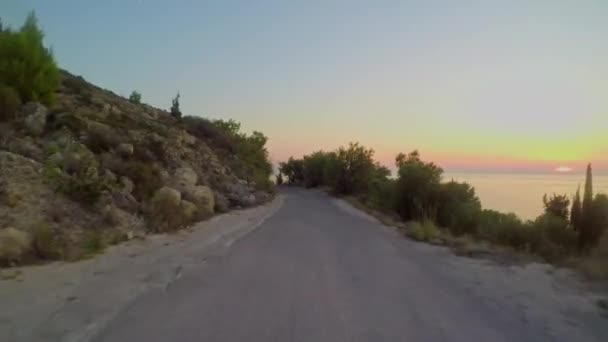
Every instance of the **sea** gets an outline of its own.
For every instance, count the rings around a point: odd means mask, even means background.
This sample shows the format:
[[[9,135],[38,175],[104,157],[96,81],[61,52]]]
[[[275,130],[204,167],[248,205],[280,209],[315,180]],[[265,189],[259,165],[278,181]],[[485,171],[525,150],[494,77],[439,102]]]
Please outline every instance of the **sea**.
[[[542,198],[544,194],[567,194],[571,199],[580,184],[582,197],[585,179],[585,174],[555,173],[547,174],[505,173],[482,173],[446,172],[443,177],[444,181],[454,180],[467,182],[473,186],[482,203],[483,208],[497,210],[503,212],[513,212],[523,219],[534,219],[542,213],[543,209]],[[593,187],[594,193],[601,193],[608,194],[608,175],[593,175]]]

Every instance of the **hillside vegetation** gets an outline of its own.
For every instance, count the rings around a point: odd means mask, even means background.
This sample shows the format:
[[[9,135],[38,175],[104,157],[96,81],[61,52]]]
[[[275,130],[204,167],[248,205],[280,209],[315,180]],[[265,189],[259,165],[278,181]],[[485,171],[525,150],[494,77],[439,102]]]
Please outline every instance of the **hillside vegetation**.
[[[27,262],[39,259],[75,259],[95,253],[105,246],[149,232],[165,232],[175,230],[220,212],[256,205],[271,199],[273,188],[269,179],[272,169],[265,146],[267,138],[258,131],[250,135],[241,132],[239,124],[232,121],[210,120],[198,117],[183,117],[179,105],[179,94],[172,99],[170,112],[143,104],[141,93],[127,99],[93,85],[82,79],[58,68],[51,52],[43,44],[43,35],[32,13],[20,30],[0,27],[0,266]]]
[[[367,208],[406,222],[406,233],[414,239],[439,243],[442,236],[464,237],[538,255],[549,261],[561,261],[574,256],[584,256],[583,267],[593,275],[608,277],[608,262],[606,258],[608,221],[608,197],[604,194],[593,194],[591,164],[587,170],[586,181],[582,198],[579,190],[572,201],[565,195],[543,196],[545,210],[537,219],[525,222],[514,214],[483,209],[472,185],[453,181],[444,182],[442,178],[443,171],[441,167],[432,162],[424,161],[416,150],[408,154],[399,153],[395,159],[397,177],[393,179],[387,168],[374,161],[374,151],[355,143],[331,152],[318,151],[299,159],[290,158],[285,162],[281,163],[277,183],[287,182],[292,185],[303,185],[307,187],[328,187],[332,193],[341,196],[353,196]]]

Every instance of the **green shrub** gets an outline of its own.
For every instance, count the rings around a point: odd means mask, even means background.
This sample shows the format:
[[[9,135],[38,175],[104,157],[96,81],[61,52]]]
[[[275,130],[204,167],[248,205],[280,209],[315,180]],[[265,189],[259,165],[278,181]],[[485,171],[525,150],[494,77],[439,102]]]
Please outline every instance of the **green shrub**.
[[[584,273],[586,275],[594,279],[601,279],[605,280],[608,279],[608,234],[604,233],[600,239],[597,246],[593,249],[591,255],[581,260],[578,266]]]
[[[85,145],[92,151],[96,153],[100,153],[105,151],[109,151],[119,145],[123,140],[122,136],[114,129],[109,126],[95,122],[91,122],[88,127],[86,132],[87,136],[85,141]]]
[[[133,196],[139,201],[143,201],[151,198],[158,189],[162,187],[163,183],[160,168],[154,164],[137,160],[125,160],[116,158],[107,161],[104,163],[104,167],[119,175],[128,177],[134,183]]]
[[[272,165],[269,159],[269,155],[265,146],[268,140],[268,138],[260,132],[255,131],[249,135],[237,135],[239,143],[237,145],[237,159],[241,165],[237,166],[237,173],[240,171],[242,177],[250,181],[265,183],[264,186],[272,186],[270,179],[272,172]]]
[[[132,91],[132,92],[129,97],[129,101],[132,103],[136,104],[140,104],[141,102],[142,94],[137,91]]]
[[[373,159],[374,151],[363,146],[357,143],[350,143],[348,147],[340,147],[335,154],[335,158],[333,158],[328,162],[327,173],[329,180],[329,184],[333,192],[340,195],[357,194],[365,193],[373,180],[375,168],[375,164]]]
[[[396,165],[398,168],[398,178],[396,184],[396,209],[400,216],[405,220],[434,220],[436,215],[440,188],[441,177],[443,170],[432,162],[425,162],[421,160],[418,151],[413,151],[409,155],[399,154],[396,158]]]
[[[406,224],[406,235],[415,240],[418,241],[428,242],[439,237],[439,231],[435,225],[430,221],[424,221],[421,223],[418,221],[411,221]]]
[[[569,216],[569,211],[570,201],[566,195],[559,195],[553,194],[550,198],[545,194],[543,197],[543,201],[545,213],[551,215],[563,218],[564,220],[568,220]]]
[[[217,123],[201,117],[185,116],[182,121],[186,130],[191,134],[208,143],[213,147],[226,151],[232,154],[236,153],[238,142],[231,130],[222,127],[227,125],[222,120],[222,124]],[[239,124],[235,123],[233,124],[237,125]]]
[[[592,237],[593,241],[593,246],[597,245],[600,239],[608,230],[608,196],[604,194],[597,194],[594,198],[591,207],[591,222],[594,224],[592,229],[593,235]]]
[[[73,93],[77,94],[81,94],[86,91],[90,92],[90,86],[82,76],[74,76],[64,71],[64,77],[62,81],[62,84]]]
[[[84,236],[82,242],[82,248],[84,252],[83,257],[87,258],[92,256],[104,250],[106,246],[100,231],[95,229],[85,231]]]
[[[213,148],[222,150],[217,154],[227,162],[238,177],[258,183],[258,187],[264,189],[273,187],[270,178],[272,171],[272,165],[270,162],[266,145],[268,138],[261,133],[256,131],[249,135],[240,132],[240,124],[232,120],[215,120],[211,121],[204,118],[188,116],[183,118],[182,122],[184,126],[189,133],[206,142]]]
[[[396,196],[395,189],[395,180],[386,178],[387,179],[375,179],[372,183],[369,191],[367,194],[363,195],[365,203],[372,208],[380,211],[386,213],[393,212],[395,205],[395,200]]]
[[[18,110],[21,105],[21,100],[16,90],[11,87],[4,85],[0,85],[0,122],[5,121],[9,121],[13,119]]]
[[[287,179],[287,183],[291,185],[301,185],[304,181],[304,161],[301,159],[295,159],[290,157],[287,162],[283,162],[279,164],[280,173],[285,175]]]
[[[182,116],[181,109],[180,111],[180,106],[179,102],[180,96],[179,92],[178,92],[175,98],[172,99],[172,105],[170,109],[170,113],[175,119],[180,120]]]
[[[60,113],[52,113],[48,116],[47,121],[47,126],[53,131],[59,130],[65,128],[69,130],[76,135],[83,131],[87,129],[87,125],[85,121],[78,115],[73,113],[65,112]]]
[[[529,247],[529,251],[539,255],[550,261],[555,261],[565,257],[574,253],[576,250],[578,236],[577,232],[573,230],[568,221],[562,217],[551,214],[545,214],[540,216],[533,222],[529,225],[530,233],[528,239]]]
[[[151,152],[152,156],[154,156],[154,159],[159,161],[162,163],[167,163],[168,158],[165,146],[162,140],[156,139],[148,139],[145,144],[147,150]]]
[[[128,234],[119,230],[111,230],[108,235],[107,242],[108,245],[116,245],[122,242],[130,240]]]
[[[64,258],[64,248],[61,240],[61,236],[57,233],[46,223],[38,223],[32,230],[33,239],[35,251],[38,257],[42,259],[56,260]]]
[[[185,219],[184,215],[186,214],[181,205],[181,195],[177,190],[165,187],[163,187],[156,192],[149,202],[149,206],[147,214],[148,226],[153,232],[161,233],[173,231],[181,228],[184,224]]]
[[[376,163],[375,165],[370,184],[368,186],[368,191],[358,194],[357,197],[367,206],[373,209],[381,212],[385,214],[394,214],[396,193],[395,192],[395,180],[389,178],[390,174],[390,170],[387,168]]]
[[[439,188],[438,206],[437,213],[437,223],[442,227],[447,227],[453,235],[475,234],[477,226],[479,215],[481,211],[481,203],[475,192],[475,189],[470,185],[466,183],[459,183],[451,180],[450,182],[441,184]]]
[[[326,185],[328,185],[327,170],[329,164],[332,158],[335,158],[335,154],[321,151],[318,151],[303,157],[302,174],[303,180],[305,187],[316,187]]]
[[[3,30],[0,34],[0,84],[11,87],[16,90],[22,102],[37,101],[50,105],[54,103],[54,95],[59,83],[59,72],[51,51],[43,46],[43,32],[39,29],[35,15],[32,11],[28,16],[25,22],[19,31]]]
[[[485,209],[479,214],[477,232],[478,236],[482,239],[487,240],[496,244],[502,245],[517,249],[524,250],[528,247],[531,234],[530,227],[527,225],[513,213],[507,214]]]
[[[98,163],[94,155],[82,145],[75,145],[66,149],[64,158],[61,164],[57,164],[53,161],[48,161],[45,167],[44,172],[47,180],[51,185],[55,191],[63,193],[78,202],[83,204],[90,205],[96,203],[104,190],[108,188],[108,184],[98,175]]]

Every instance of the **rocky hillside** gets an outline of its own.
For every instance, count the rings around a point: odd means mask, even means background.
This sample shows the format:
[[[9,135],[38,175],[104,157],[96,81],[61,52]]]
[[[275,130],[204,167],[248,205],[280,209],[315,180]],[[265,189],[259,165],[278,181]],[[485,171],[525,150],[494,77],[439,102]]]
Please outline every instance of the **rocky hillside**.
[[[77,259],[95,252],[107,245],[142,235],[148,232],[167,232],[231,209],[251,206],[267,201],[271,196],[272,189],[262,177],[254,177],[253,167],[243,160],[231,145],[230,135],[204,119],[176,120],[165,111],[143,104],[135,104],[109,91],[101,89],[66,72],[61,72],[61,85],[56,93],[56,103],[51,109],[33,101],[23,105],[13,119],[0,123],[0,266],[46,259]],[[264,138],[261,148],[265,159]]]

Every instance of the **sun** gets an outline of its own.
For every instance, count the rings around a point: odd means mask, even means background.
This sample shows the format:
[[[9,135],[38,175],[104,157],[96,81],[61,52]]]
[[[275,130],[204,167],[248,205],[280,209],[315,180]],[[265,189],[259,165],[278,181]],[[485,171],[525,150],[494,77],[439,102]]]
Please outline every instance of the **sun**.
[[[559,166],[554,169],[555,172],[564,173],[568,173],[573,171],[574,170],[570,167],[566,166]]]

